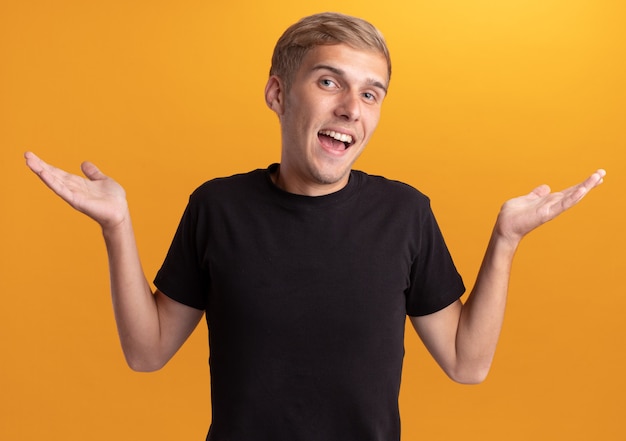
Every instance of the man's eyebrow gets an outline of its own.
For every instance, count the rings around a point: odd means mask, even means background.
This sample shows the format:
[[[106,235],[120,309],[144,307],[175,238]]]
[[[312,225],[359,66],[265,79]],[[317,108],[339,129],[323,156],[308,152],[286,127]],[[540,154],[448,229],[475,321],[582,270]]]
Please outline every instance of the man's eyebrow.
[[[345,71],[336,67],[329,65],[321,64],[313,66],[312,71],[323,70],[327,70],[339,76],[345,76]],[[366,82],[367,84],[380,89],[386,94],[387,92],[387,88],[384,84],[377,80],[373,79],[367,79]]]

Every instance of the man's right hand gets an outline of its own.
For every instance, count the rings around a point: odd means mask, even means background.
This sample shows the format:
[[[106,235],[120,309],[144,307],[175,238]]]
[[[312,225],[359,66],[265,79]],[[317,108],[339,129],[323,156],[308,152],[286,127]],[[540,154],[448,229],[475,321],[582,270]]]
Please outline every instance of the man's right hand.
[[[87,215],[99,223],[104,230],[114,228],[129,218],[125,191],[117,182],[103,174],[93,163],[87,162],[81,163],[81,168],[86,178],[66,172],[48,164],[31,152],[25,152],[26,165],[53,191],[75,209]]]

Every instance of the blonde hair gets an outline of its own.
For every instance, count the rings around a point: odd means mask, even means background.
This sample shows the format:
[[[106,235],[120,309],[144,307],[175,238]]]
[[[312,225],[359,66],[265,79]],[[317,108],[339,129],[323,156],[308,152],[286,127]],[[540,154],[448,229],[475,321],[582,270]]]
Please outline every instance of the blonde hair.
[[[383,36],[373,25],[362,19],[338,13],[327,12],[313,15],[303,18],[288,28],[278,40],[274,49],[270,74],[280,76],[288,89],[304,57],[308,51],[316,46],[323,45],[346,44],[357,49],[375,50],[385,56],[388,67],[388,80],[391,76],[391,61],[388,49]]]

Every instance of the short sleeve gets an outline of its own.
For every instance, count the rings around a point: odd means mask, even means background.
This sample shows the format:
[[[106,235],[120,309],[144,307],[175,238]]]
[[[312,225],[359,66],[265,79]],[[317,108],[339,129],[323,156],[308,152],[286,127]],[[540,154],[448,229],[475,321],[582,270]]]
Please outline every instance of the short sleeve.
[[[202,310],[206,309],[210,279],[208,271],[203,264],[203,255],[206,248],[206,238],[203,232],[207,230],[203,225],[206,221],[196,191],[191,197],[180,222],[166,257],[154,280],[155,286],[166,295],[176,301],[191,307]]]
[[[461,277],[456,268],[429,203],[427,207],[420,213],[417,237],[417,250],[411,267],[410,284],[406,294],[406,304],[407,314],[411,316],[421,316],[436,312],[448,306],[458,299],[465,291],[465,287]]]

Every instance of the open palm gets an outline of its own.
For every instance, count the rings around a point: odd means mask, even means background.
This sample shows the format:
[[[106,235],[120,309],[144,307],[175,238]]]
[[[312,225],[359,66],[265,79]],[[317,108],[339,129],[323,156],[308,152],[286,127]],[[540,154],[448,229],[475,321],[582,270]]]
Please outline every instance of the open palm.
[[[599,169],[584,181],[559,192],[551,192],[550,187],[546,185],[539,186],[527,195],[515,198],[508,201],[503,205],[498,218],[497,229],[499,233],[514,241],[518,241],[532,230],[556,217],[579,202],[588,192],[603,182],[606,171]]]
[[[93,163],[85,162],[80,166],[86,178],[66,172],[48,164],[31,152],[27,152],[25,156],[27,165],[48,187],[75,209],[87,215],[99,223],[103,228],[115,226],[122,222],[128,215],[128,208],[124,189],[117,182],[103,174]]]

